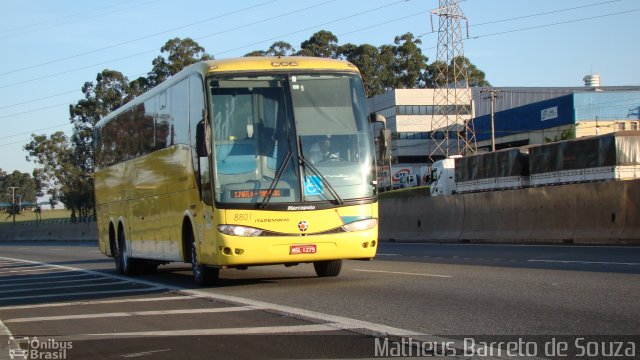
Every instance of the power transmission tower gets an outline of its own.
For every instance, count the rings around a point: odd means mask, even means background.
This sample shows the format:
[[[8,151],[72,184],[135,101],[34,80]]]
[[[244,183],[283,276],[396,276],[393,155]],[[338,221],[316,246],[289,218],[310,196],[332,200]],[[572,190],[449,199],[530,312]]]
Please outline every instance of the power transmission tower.
[[[465,155],[477,153],[475,131],[472,119],[471,98],[468,82],[468,73],[464,55],[461,21],[465,21],[468,37],[468,21],[460,9],[459,0],[440,0],[438,9],[431,11],[433,29],[433,15],[438,16],[438,37],[436,63],[435,88],[433,98],[434,111],[432,117],[432,129],[429,144],[429,161],[433,162],[442,156],[447,157],[453,152]]]

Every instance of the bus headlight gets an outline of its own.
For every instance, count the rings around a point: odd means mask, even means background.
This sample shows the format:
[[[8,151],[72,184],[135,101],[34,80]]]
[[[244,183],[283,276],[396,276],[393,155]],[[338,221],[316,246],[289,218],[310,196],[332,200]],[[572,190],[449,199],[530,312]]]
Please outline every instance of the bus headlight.
[[[342,226],[343,229],[348,232],[359,231],[367,230],[373,228],[377,225],[377,219],[373,218],[369,219],[366,219],[353,222],[346,224]]]
[[[218,230],[222,233],[227,235],[247,237],[252,237],[259,236],[263,230],[258,229],[250,227],[235,225],[218,225]]]

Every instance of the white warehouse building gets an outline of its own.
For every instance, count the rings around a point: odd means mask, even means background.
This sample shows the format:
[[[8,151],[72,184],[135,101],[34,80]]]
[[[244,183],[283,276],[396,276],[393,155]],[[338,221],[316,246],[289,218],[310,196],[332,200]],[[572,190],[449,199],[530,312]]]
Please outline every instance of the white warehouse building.
[[[369,111],[383,115],[387,121],[387,128],[391,131],[392,137],[391,143],[392,181],[394,187],[400,187],[420,185],[424,184],[429,170],[430,135],[432,131],[442,129],[433,129],[434,97],[435,89],[393,89],[382,94],[374,96],[368,99]],[[466,112],[472,115],[461,117],[461,121],[468,121],[473,118],[474,110],[471,90],[467,90],[467,96],[457,96],[462,99],[456,105],[471,107]],[[381,170],[382,175],[379,181],[383,186],[390,181],[387,174],[388,168]],[[413,175],[416,183],[406,183],[407,175]],[[449,139],[457,139],[457,134],[453,130],[449,135]],[[455,125],[455,116],[450,116],[448,124]],[[441,123],[440,119],[435,119],[437,123]]]

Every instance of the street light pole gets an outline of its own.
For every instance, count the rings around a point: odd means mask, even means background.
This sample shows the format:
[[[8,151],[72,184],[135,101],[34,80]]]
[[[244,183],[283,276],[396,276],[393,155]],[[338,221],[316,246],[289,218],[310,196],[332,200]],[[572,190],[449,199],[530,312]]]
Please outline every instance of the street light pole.
[[[12,192],[12,207],[13,221],[13,225],[15,225],[15,205],[15,190],[19,189],[19,187],[9,187],[9,188]]]
[[[495,99],[499,98],[500,90],[492,89],[487,89],[479,91],[482,94],[489,94],[484,97],[484,100],[490,100],[490,104],[491,126],[491,141],[492,151],[496,151],[495,144],[495,132],[494,111]]]

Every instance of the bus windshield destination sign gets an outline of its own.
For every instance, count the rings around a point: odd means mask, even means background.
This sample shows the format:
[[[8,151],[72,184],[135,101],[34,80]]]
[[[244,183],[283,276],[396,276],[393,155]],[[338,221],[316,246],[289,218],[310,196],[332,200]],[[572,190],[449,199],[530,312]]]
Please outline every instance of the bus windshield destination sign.
[[[289,196],[289,189],[275,189],[270,192],[268,189],[260,189],[258,190],[234,190],[230,191],[231,198],[235,199],[248,198],[263,198],[269,196],[269,192],[271,197],[278,198],[278,197]]]

